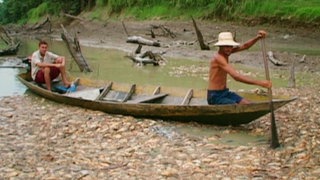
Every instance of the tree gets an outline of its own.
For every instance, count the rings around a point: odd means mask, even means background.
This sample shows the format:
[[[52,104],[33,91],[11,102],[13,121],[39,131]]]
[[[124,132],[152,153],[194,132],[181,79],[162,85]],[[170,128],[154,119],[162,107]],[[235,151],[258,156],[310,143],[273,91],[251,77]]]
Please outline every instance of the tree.
[[[27,22],[29,17],[25,15],[31,12],[44,11],[50,15],[59,15],[61,10],[65,12],[73,15],[77,15],[86,8],[90,9],[95,6],[95,0],[67,0],[69,1],[61,0],[4,0],[0,5],[0,24],[17,23],[23,21]],[[37,14],[43,15],[40,13],[34,13]],[[43,9],[40,8],[45,8]]]

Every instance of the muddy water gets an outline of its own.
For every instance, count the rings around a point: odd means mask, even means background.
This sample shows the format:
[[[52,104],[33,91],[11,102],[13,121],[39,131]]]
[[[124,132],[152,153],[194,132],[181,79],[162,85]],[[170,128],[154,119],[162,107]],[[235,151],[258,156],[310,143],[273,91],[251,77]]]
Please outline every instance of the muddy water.
[[[116,82],[159,85],[166,86],[191,87],[205,88],[207,84],[205,79],[203,78],[203,74],[197,74],[200,72],[195,72],[191,74],[187,74],[190,68],[204,67],[206,68],[207,64],[206,62],[187,60],[174,60],[168,59],[166,65],[162,66],[154,66],[150,64],[143,66],[138,66],[129,59],[125,57],[126,53],[122,51],[106,49],[102,49],[89,47],[82,47],[82,51],[90,66],[94,71],[91,73],[81,73],[76,63],[72,59],[64,45],[63,42],[55,41],[51,41],[49,49],[58,54],[66,56],[68,61],[68,71],[71,76],[75,76],[98,80],[111,80]],[[19,52],[20,56],[24,56],[31,54],[34,49],[37,49],[37,42],[30,40],[26,41]]]
[[[204,60],[200,60],[196,59],[192,60],[188,59],[167,58],[167,63],[163,66],[154,66],[150,64],[143,66],[139,66],[133,63],[130,59],[125,57],[127,53],[122,51],[110,49],[104,49],[89,47],[82,47],[82,51],[90,66],[94,71],[91,73],[81,73],[75,61],[73,61],[71,56],[66,48],[64,43],[60,41],[50,41],[50,47],[48,49],[58,54],[66,56],[67,61],[69,76],[87,78],[93,80],[111,80],[115,82],[145,84],[180,87],[206,89],[208,76],[208,62]],[[260,79],[264,79],[265,77],[263,69],[259,68],[242,66],[239,64],[234,64],[242,73]],[[26,56],[31,54],[37,47],[37,41],[29,40],[24,42],[19,52],[19,56]],[[237,90],[241,89],[248,90],[256,88],[256,87],[243,84],[235,81],[230,78],[228,84],[231,89]],[[288,76],[288,74],[281,74],[281,78],[276,78],[279,74],[278,72],[274,72],[274,87],[283,87],[287,85],[287,79],[283,78],[284,76]]]

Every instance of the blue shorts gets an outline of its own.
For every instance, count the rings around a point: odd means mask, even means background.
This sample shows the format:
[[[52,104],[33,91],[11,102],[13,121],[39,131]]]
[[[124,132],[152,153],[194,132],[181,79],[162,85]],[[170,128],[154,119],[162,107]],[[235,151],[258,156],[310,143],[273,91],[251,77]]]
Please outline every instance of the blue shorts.
[[[207,100],[208,104],[212,105],[215,104],[238,104],[243,98],[237,94],[233,92],[229,91],[228,87],[227,89],[221,90],[208,90],[207,93]]]

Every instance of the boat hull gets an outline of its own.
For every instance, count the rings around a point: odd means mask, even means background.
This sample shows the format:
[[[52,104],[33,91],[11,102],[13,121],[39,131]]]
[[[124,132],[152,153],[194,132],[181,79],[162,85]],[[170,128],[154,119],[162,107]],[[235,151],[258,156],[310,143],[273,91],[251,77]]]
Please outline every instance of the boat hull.
[[[29,81],[26,75],[20,74],[18,78],[29,90],[38,95],[56,102],[77,106],[89,109],[102,111],[107,113],[133,116],[139,118],[145,118],[167,120],[181,121],[186,122],[193,121],[201,123],[213,124],[226,126],[227,125],[237,125],[249,123],[270,112],[270,103],[267,101],[245,105],[191,105],[193,104],[185,105],[168,104],[148,103],[135,103],[113,102],[98,100],[92,100],[73,97],[49,91]],[[280,99],[273,101],[274,109],[277,109],[286,104],[294,100],[296,98],[288,98]]]

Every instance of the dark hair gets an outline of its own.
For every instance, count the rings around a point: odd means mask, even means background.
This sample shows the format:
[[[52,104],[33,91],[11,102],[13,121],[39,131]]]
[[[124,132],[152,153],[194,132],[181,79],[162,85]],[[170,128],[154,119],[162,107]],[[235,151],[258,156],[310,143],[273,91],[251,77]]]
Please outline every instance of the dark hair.
[[[39,48],[41,45],[48,45],[48,43],[46,41],[42,40],[40,40],[38,46],[39,44]]]

